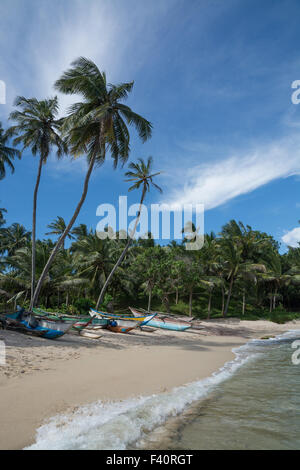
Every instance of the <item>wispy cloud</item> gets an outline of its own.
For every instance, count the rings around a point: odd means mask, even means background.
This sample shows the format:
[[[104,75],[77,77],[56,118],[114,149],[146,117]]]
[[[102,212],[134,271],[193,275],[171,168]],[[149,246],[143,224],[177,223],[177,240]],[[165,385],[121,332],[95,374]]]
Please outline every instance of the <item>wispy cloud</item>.
[[[207,210],[220,206],[238,196],[251,192],[259,187],[279,178],[284,178],[293,175],[300,174],[300,136],[292,136],[267,145],[260,145],[249,152],[242,151],[233,153],[224,158],[214,162],[191,166],[187,169],[189,158],[187,154],[185,160],[185,168],[179,168],[181,176],[178,180],[178,171],[172,183],[171,195],[165,202],[175,207],[189,204],[204,203]]]
[[[129,0],[125,3],[117,1],[108,2],[96,0],[70,0],[49,2],[45,0],[23,2],[23,0],[2,0],[5,5],[1,5],[0,29],[0,43],[4,45],[0,61],[1,79],[6,80],[8,91],[8,108],[17,94],[42,97],[54,94],[53,84],[74,59],[80,56],[85,56],[95,61],[101,69],[109,72],[108,79],[114,81],[133,80],[133,69],[139,68],[147,58],[147,50],[151,49],[158,39],[148,26],[155,18],[158,25],[162,22],[165,14],[172,8],[170,2],[163,1],[158,5],[133,2]],[[75,99],[71,97],[60,96],[62,111]],[[137,37],[143,35],[144,41],[137,41]],[[14,27],[9,26],[14,18]],[[0,112],[6,112],[3,107]],[[128,9],[132,12],[128,16]],[[14,11],[18,11],[17,17]]]
[[[300,226],[289,231],[282,237],[282,241],[288,246],[294,247],[298,247],[300,242]]]

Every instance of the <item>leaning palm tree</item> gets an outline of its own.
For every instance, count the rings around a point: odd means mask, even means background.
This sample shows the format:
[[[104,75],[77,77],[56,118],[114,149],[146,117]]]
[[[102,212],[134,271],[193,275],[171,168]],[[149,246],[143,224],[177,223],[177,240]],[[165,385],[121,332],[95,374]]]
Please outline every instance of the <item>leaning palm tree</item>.
[[[36,231],[36,220],[37,198],[41,175],[42,165],[46,163],[50,153],[55,147],[58,158],[67,153],[67,144],[60,136],[61,125],[62,121],[57,119],[58,111],[58,101],[57,97],[52,98],[39,101],[35,98],[27,99],[23,97],[17,97],[15,101],[15,105],[18,109],[10,114],[10,119],[18,123],[9,129],[10,135],[17,135],[13,141],[14,145],[22,144],[23,150],[29,147],[33,155],[39,154],[39,162],[37,175],[33,198],[32,231],[32,268],[31,291],[31,309],[35,285]]]
[[[51,229],[51,231],[46,233],[46,235],[57,235],[60,237],[64,232],[66,228],[66,224],[64,218],[60,216],[56,216],[58,217],[51,223],[47,226],[47,227]],[[74,239],[74,237],[70,232],[68,235],[69,240]],[[64,241],[62,244],[62,248],[64,249]]]
[[[162,190],[153,180],[154,177],[160,174],[160,172],[152,174],[152,165],[153,161],[152,157],[148,157],[147,163],[141,158],[138,159],[138,163],[130,163],[129,167],[131,171],[126,172],[125,176],[129,178],[125,182],[134,182],[134,184],[130,187],[128,191],[131,191],[137,189],[142,188],[141,200],[140,201],[139,208],[133,230],[129,237],[127,242],[119,258],[106,280],[103,286],[101,291],[97,303],[96,310],[102,302],[104,297],[105,292],[110,281],[115,272],[122,262],[127,252],[134,237],[138,223],[140,218],[142,207],[146,193],[150,191],[151,186],[155,187],[161,194]]]
[[[131,108],[122,103],[127,97],[133,86],[133,82],[116,85],[107,84],[105,73],[100,71],[96,65],[91,60],[81,57],[73,62],[70,69],[65,72],[55,84],[56,89],[63,93],[70,94],[79,94],[83,96],[83,101],[72,105],[69,110],[69,115],[64,122],[64,128],[72,156],[83,154],[87,155],[88,167],[84,182],[82,194],[74,213],[64,232],[59,239],[47,262],[36,287],[33,300],[34,305],[37,301],[41,287],[54,258],[67,235],[71,231],[87,195],[88,187],[91,174],[95,165],[101,165],[105,160],[106,154],[109,149],[116,169],[119,161],[123,164],[128,160],[130,149],[130,135],[126,124],[133,125],[136,129],[140,138],[144,142],[151,137],[152,127],[151,123],[141,116],[132,111]]]
[[[20,159],[21,155],[20,151],[12,147],[7,146],[7,143],[9,138],[9,134],[8,132],[4,132],[1,122],[0,123],[0,179],[3,179],[6,175],[6,166],[10,168],[11,172],[14,173],[14,166],[12,162],[12,161],[16,157]]]

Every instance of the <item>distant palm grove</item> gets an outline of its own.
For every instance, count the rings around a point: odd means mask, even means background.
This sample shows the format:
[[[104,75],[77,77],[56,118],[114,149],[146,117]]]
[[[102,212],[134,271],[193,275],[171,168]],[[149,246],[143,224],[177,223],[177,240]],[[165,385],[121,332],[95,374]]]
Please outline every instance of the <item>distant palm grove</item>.
[[[196,251],[187,250],[188,237],[181,242],[172,241],[166,246],[157,245],[151,237],[135,240],[118,238],[118,232],[114,238],[101,239],[86,224],[76,225],[76,221],[87,194],[91,174],[108,156],[112,157],[114,168],[126,164],[130,153],[130,128],[134,127],[143,143],[152,136],[152,124],[123,103],[133,88],[133,82],[115,85],[107,84],[106,75],[90,60],[79,57],[54,85],[62,93],[79,95],[83,100],[70,106],[67,117],[59,118],[59,105],[57,97],[39,101],[35,98],[16,97],[15,110],[8,116],[13,125],[4,131],[0,123],[0,179],[5,178],[7,171],[13,171],[25,148],[36,156],[37,176],[33,194],[32,227],[25,227],[17,222],[8,227],[5,220],[6,208],[0,208],[0,300],[2,310],[14,309],[18,303],[29,310],[38,305],[54,310],[73,313],[86,313],[90,306],[103,309],[126,310],[130,304],[146,309],[185,314],[202,318],[237,316],[243,318],[267,318],[277,321],[283,321],[300,316],[297,311],[300,301],[300,248],[291,248],[283,255],[279,253],[279,245],[272,236],[233,220],[229,221],[219,234],[206,234],[203,249]],[[82,154],[87,160],[87,170],[77,204],[68,221],[59,216],[48,224],[46,235],[55,239],[36,240],[36,226],[38,218],[38,193],[49,155],[54,151],[59,159],[63,155],[77,156]],[[156,183],[157,173],[153,173],[153,159],[149,157],[130,164],[125,176],[131,184],[129,190],[138,190],[141,206],[149,190],[162,190]],[[135,233],[140,214],[139,210],[134,229]]]

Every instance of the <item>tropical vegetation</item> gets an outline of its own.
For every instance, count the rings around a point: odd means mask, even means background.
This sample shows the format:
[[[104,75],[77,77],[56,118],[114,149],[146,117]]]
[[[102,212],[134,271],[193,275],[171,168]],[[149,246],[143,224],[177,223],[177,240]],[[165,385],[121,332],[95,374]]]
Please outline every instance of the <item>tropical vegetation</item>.
[[[107,83],[106,75],[91,60],[80,58],[75,60],[56,82],[55,87],[59,92],[79,96],[81,100],[71,106],[66,117],[59,117],[59,105],[57,97],[41,100],[18,97],[15,102],[15,109],[10,116],[13,125],[5,131],[0,123],[0,179],[5,178],[7,169],[14,171],[15,159],[20,157],[26,150],[39,157],[36,181],[33,196],[32,227],[25,227],[18,222],[7,225],[7,211],[3,206],[0,210],[0,301],[2,310],[13,309],[18,303],[31,310],[34,305],[65,312],[85,313],[90,306],[126,310],[130,304],[143,308],[204,318],[232,317],[251,318],[268,318],[278,322],[300,317],[300,245],[281,255],[279,243],[270,235],[235,220],[229,221],[218,234],[213,233],[205,234],[203,247],[199,250],[189,249],[198,237],[193,223],[183,228],[184,237],[182,241],[171,240],[168,246],[155,242],[150,233],[146,237],[134,238],[147,192],[152,188],[162,192],[156,182],[159,172],[152,171],[153,157],[130,162],[124,177],[131,185],[128,191],[141,190],[139,207],[133,228],[126,238],[119,233],[103,238],[84,223],[74,225],[86,197],[92,172],[103,163],[110,154],[114,168],[125,165],[130,155],[130,125],[135,128],[142,143],[151,137],[152,124],[124,103],[133,87],[133,82],[114,85]],[[87,170],[78,202],[68,222],[60,215],[48,223],[46,235],[50,238],[36,239],[37,202],[43,167],[54,150],[59,158],[65,154],[73,158],[83,155],[87,161]],[[112,227],[106,227],[107,232],[113,233]],[[194,233],[193,237],[188,236],[187,232]]]

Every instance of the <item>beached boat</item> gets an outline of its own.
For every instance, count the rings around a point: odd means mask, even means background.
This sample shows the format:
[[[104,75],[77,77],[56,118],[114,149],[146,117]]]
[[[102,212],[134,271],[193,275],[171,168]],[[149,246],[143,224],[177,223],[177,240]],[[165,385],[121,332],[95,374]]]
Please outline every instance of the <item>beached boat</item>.
[[[141,314],[141,315],[135,317],[133,316],[128,316],[122,315],[112,314],[105,312],[97,311],[91,308],[89,312],[91,316],[95,316],[98,318],[100,318],[108,320],[115,320],[118,322],[118,326],[128,327],[139,327],[148,324],[156,315],[156,313],[148,315]]]
[[[68,323],[68,322],[52,320],[48,319],[40,318],[35,317],[41,327],[48,329],[50,329],[63,332],[64,334],[68,332],[73,326],[73,323]]]
[[[7,321],[12,323],[17,329],[20,328],[20,332],[24,328],[24,332],[31,333],[35,335],[42,336],[48,339],[54,339],[62,336],[70,329],[72,325],[70,324],[63,325],[63,323],[61,322],[40,319],[36,318],[33,314],[26,313],[23,309],[11,314],[4,314]]]
[[[56,319],[71,323],[72,323],[72,331],[76,331],[79,332],[91,324],[100,328],[105,328],[107,325],[107,321],[103,319],[93,318],[89,316],[70,315],[58,313],[48,312],[42,309],[38,308],[34,308],[33,311],[36,315],[50,319]]]
[[[118,333],[125,333],[125,334],[130,332],[132,330],[136,328],[134,327],[127,327],[127,328],[123,326],[117,325],[112,325],[108,324],[107,329],[113,332]]]
[[[190,323],[183,320],[171,319],[173,318],[167,317],[157,317],[155,318],[150,320],[147,324],[147,326],[151,326],[157,328],[167,329],[177,331],[184,331],[192,327]],[[129,307],[134,317],[140,317],[143,313],[133,308]]]
[[[42,337],[45,335],[47,330],[28,330],[28,328],[15,319],[11,317],[6,317],[6,314],[0,314],[2,315],[1,319],[1,323],[4,329],[6,329],[14,331],[33,336]]]

